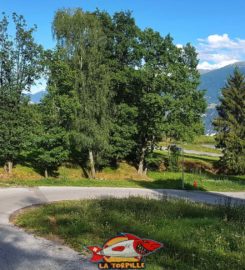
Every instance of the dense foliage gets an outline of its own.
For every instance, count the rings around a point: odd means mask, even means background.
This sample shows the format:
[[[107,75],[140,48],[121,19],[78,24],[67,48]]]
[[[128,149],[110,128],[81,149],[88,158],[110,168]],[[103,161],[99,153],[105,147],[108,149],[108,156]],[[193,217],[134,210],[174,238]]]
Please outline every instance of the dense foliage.
[[[9,140],[8,144],[18,147],[12,151],[17,157],[21,154],[34,162],[41,170],[46,172],[54,170],[64,161],[70,161],[78,163],[91,179],[95,177],[96,170],[107,164],[116,164],[121,160],[128,160],[136,166],[140,175],[147,172],[147,164],[146,159],[153,150],[155,146],[163,137],[167,137],[179,140],[191,140],[195,135],[203,133],[203,125],[201,117],[205,110],[204,92],[197,90],[199,79],[197,55],[194,48],[189,44],[180,48],[174,45],[171,35],[164,37],[152,29],[140,30],[130,12],[118,12],[113,15],[97,10],[93,12],[85,12],[80,9],[68,10],[64,9],[56,12],[53,23],[53,34],[57,44],[54,50],[45,52],[42,59],[48,77],[47,94],[34,114],[39,120],[36,128],[39,134],[32,130],[28,139],[27,150],[18,142]],[[21,97],[21,90],[28,89],[38,76],[40,48],[34,43],[31,29],[27,34],[29,43],[26,43],[28,62],[27,68],[31,64],[31,69],[24,69],[27,74],[22,74],[27,80],[16,88],[10,87],[6,89],[19,89],[15,91]],[[10,116],[5,116],[6,110],[3,105],[0,109],[6,130],[17,121],[16,131],[20,130],[18,140],[26,133],[21,128],[22,122],[15,117],[13,122]],[[4,58],[5,51],[15,51],[8,48],[8,44],[1,41],[1,49]],[[15,156],[1,154],[3,161],[14,160]],[[2,23],[2,34],[7,35],[7,31],[4,27],[5,18]],[[0,142],[4,143],[6,135],[0,134]],[[18,106],[22,104],[19,97],[18,105],[14,105],[14,110],[19,110]],[[25,25],[18,24],[19,29],[23,30]],[[25,106],[32,107],[27,101]],[[15,74],[11,78],[19,77]],[[7,124],[10,119],[12,124]],[[5,84],[1,90],[6,88]],[[16,115],[17,111],[11,114]]]
[[[62,10],[57,12],[54,21],[53,28],[57,43],[57,50],[63,49],[63,65],[67,65],[67,76],[60,77],[60,73],[55,72],[51,73],[49,88],[53,87],[52,80],[56,81],[57,95],[59,95],[58,85],[65,79],[67,87],[63,91],[69,93],[73,110],[71,118],[71,124],[67,129],[70,134],[70,140],[73,154],[76,160],[81,160],[81,164],[89,160],[92,178],[95,174],[95,168],[106,162],[116,163],[119,159],[127,159],[135,163],[140,174],[146,172],[146,156],[153,150],[154,146],[164,135],[172,138],[185,140],[203,132],[201,117],[205,110],[205,103],[202,92],[196,90],[199,83],[199,74],[196,69],[197,65],[196,53],[193,47],[188,44],[180,49],[175,46],[170,36],[163,37],[152,29],[140,30],[137,26],[130,12],[119,12],[111,16],[107,13],[96,10],[93,14],[78,9],[74,10]],[[60,111],[71,110],[71,104],[68,108],[59,103]]]
[[[42,51],[42,47],[34,42],[33,35],[35,28],[27,28],[26,23],[23,17],[15,14],[12,15],[12,20],[15,27],[14,36],[9,35],[9,18],[5,14],[0,22],[0,161],[8,166],[8,172],[11,173],[13,161],[17,160],[21,151],[29,137],[28,135],[30,126],[28,124],[28,109],[29,103],[23,95],[23,91],[29,91],[31,86],[39,76],[42,69],[41,61]]]

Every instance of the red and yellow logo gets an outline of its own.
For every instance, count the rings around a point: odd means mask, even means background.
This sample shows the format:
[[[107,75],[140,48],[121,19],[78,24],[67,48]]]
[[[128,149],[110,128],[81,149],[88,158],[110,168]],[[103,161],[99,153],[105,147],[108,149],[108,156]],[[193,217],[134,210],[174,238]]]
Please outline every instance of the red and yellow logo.
[[[99,269],[127,269],[131,268],[136,269],[141,269],[145,267],[144,261],[142,263],[142,258],[150,254],[163,247],[163,244],[152,240],[146,239],[142,239],[134,235],[126,233],[123,233],[119,235],[108,240],[102,247],[94,246],[89,246],[88,249],[93,252],[93,255],[89,261],[98,263]]]

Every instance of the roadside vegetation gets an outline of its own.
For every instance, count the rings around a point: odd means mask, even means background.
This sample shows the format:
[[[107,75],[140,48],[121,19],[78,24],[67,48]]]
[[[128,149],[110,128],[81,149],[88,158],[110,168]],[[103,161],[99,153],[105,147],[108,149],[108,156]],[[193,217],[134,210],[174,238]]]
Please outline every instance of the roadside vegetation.
[[[0,178],[0,186],[4,187],[15,186],[67,186],[96,187],[122,187],[141,188],[172,189],[182,189],[182,172],[158,171],[148,171],[147,176],[141,177],[139,176],[135,167],[126,163],[122,163],[116,168],[106,167],[100,172],[96,174],[96,179],[89,179],[81,174],[81,168],[77,167],[73,167],[61,166],[58,171],[58,175],[48,178],[46,178],[36,172],[31,168],[19,165],[13,169],[13,178]],[[245,191],[245,176],[233,176],[217,175],[196,170],[196,172],[184,172],[185,189],[190,190],[213,191]],[[193,186],[195,181],[198,186]],[[192,156],[191,160],[195,160]]]
[[[211,206],[183,201],[166,200],[162,201],[138,198],[131,198],[127,199],[110,199],[96,200],[74,201],[55,203],[26,210],[15,218],[15,224],[37,235],[64,243],[86,256],[90,256],[84,247],[91,245],[102,245],[108,239],[120,232],[129,232],[141,237],[155,240],[163,243],[166,247],[146,258],[146,269],[152,270],[169,269],[215,269],[223,270],[227,269],[236,270],[244,269],[245,265],[245,233],[244,229],[245,215],[245,210],[243,206],[232,208],[227,201],[227,206]]]
[[[185,153],[183,158],[179,156],[177,162],[178,164],[175,171],[171,170],[169,162],[169,151],[155,150],[151,158],[147,159],[149,170],[146,175],[139,175],[134,165],[126,162],[121,162],[114,166],[106,166],[96,173],[95,179],[87,178],[82,171],[81,167],[77,165],[67,163],[60,166],[56,172],[47,179],[37,170],[29,166],[19,164],[14,167],[11,175],[5,174],[4,169],[0,170],[0,186],[4,187],[15,186],[66,186],[95,187],[120,187],[143,188],[168,189],[182,189],[182,162],[183,164],[185,189],[189,190],[212,191],[245,191],[245,175],[228,176],[220,174],[216,174],[215,169],[215,165],[218,161],[218,157],[204,156]]]

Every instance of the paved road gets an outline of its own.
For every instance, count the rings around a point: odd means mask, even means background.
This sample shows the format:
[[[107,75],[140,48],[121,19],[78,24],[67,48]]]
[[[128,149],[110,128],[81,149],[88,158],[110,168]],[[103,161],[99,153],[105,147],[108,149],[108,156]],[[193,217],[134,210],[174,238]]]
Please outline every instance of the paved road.
[[[229,199],[234,203],[240,203],[245,204],[245,192],[229,193],[214,193],[173,190],[157,190],[121,188],[97,188],[63,187],[38,187],[36,188],[0,188],[0,270],[60,270],[97,269],[96,265],[90,263],[82,258],[81,255],[69,248],[53,242],[29,234],[9,223],[9,218],[12,213],[22,208],[30,205],[62,200],[99,198],[103,197],[112,196],[117,197],[140,196],[152,198],[160,198],[164,196],[188,199],[193,201],[210,203],[211,204],[224,203]],[[93,243],[93,238],[90,242]]]

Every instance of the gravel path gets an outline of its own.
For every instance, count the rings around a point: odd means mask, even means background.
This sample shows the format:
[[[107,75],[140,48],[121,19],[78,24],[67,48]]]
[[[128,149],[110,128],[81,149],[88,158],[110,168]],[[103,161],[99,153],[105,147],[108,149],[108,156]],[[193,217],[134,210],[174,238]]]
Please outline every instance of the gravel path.
[[[228,199],[233,203],[238,203],[245,204],[245,192],[231,192],[227,193],[187,191],[175,190],[157,190],[130,188],[94,188],[72,187],[36,187],[34,188],[0,188],[0,269],[3,270],[61,270],[98,269],[95,264],[91,264],[82,258],[80,254],[65,246],[59,244],[27,233],[9,223],[9,218],[12,213],[24,207],[32,205],[64,200],[101,198],[111,196],[119,198],[131,196],[138,196],[154,198],[159,198],[164,196],[187,199],[192,201],[210,203],[210,204],[225,203]],[[93,238],[90,242],[93,243]]]

